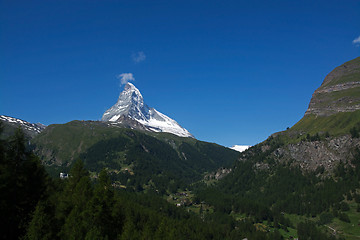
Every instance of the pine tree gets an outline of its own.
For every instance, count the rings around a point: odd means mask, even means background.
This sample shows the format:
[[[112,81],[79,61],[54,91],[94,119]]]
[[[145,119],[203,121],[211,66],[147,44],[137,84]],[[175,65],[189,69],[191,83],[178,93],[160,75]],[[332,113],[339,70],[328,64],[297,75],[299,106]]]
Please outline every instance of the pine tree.
[[[35,209],[38,202],[46,193],[48,180],[45,171],[41,165],[39,159],[34,155],[26,150],[25,139],[24,134],[19,127],[7,143],[6,141],[0,141],[0,194],[1,198],[0,207],[0,215],[2,216],[0,219],[0,239],[17,239],[25,234],[26,229],[31,217],[31,214]]]
[[[98,229],[102,236],[107,236],[111,239],[114,239],[121,229],[121,226],[116,226],[116,221],[112,215],[114,203],[114,192],[113,192],[110,179],[105,170],[102,170],[99,175],[97,184],[95,186],[94,195],[90,202],[90,209],[93,223]]]
[[[91,209],[89,205],[89,201],[93,195],[93,193],[88,171],[85,169],[82,161],[77,161],[74,166],[71,170],[69,179],[62,194],[61,199],[61,204],[59,207],[59,217],[63,219],[64,223],[60,232],[60,238],[65,239],[84,239],[87,233],[88,229],[92,228],[93,224],[91,215],[92,215]]]
[[[40,239],[45,240],[50,240],[57,239],[57,225],[55,217],[55,206],[52,205],[49,200],[44,201],[39,201],[38,205],[37,205],[31,221],[30,221],[25,238],[27,240],[36,240]]]
[[[136,227],[134,223],[134,220],[132,216],[127,216],[127,219],[124,226],[123,231],[121,235],[121,240],[125,240],[140,239],[140,235],[138,229],[137,231]]]

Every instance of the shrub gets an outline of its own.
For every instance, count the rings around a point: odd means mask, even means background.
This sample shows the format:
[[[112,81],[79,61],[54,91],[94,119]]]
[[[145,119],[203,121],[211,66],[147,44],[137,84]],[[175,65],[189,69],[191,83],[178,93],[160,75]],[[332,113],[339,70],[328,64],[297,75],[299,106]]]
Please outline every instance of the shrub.
[[[331,223],[334,217],[332,213],[328,212],[325,212],[321,214],[320,217],[319,224],[321,225]]]
[[[345,213],[339,213],[339,217],[338,215],[339,220],[343,221],[344,222],[350,223],[350,220],[347,214]]]

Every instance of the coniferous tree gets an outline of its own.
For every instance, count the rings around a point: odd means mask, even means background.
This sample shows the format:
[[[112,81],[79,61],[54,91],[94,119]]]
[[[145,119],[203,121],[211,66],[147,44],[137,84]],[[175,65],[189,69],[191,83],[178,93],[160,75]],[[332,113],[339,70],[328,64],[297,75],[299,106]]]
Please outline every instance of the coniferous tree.
[[[61,199],[62,205],[60,211],[60,215],[63,219],[64,223],[60,232],[60,238],[65,239],[84,239],[87,233],[88,229],[92,229],[92,224],[91,211],[89,207],[89,201],[92,197],[93,193],[88,171],[85,169],[82,161],[77,161],[71,170],[69,179],[66,185]]]
[[[90,208],[93,225],[97,227],[99,233],[103,236],[107,236],[111,239],[114,239],[121,229],[121,226],[114,225],[115,221],[114,217],[112,214],[114,203],[114,192],[113,192],[110,179],[105,170],[102,170],[99,175],[97,184],[95,186],[94,195],[90,202]]]
[[[55,217],[55,206],[48,200],[43,201],[39,201],[37,205],[31,221],[30,221],[25,238],[27,240],[40,240],[38,239],[47,240],[52,240],[57,239],[57,223]]]
[[[45,196],[48,182],[47,176],[38,158],[26,149],[24,132],[19,128],[9,140],[0,142],[0,194],[1,198],[0,207],[0,215],[2,216],[0,219],[0,239],[17,239],[25,234],[28,223],[31,219],[31,215],[35,208],[39,200]]]

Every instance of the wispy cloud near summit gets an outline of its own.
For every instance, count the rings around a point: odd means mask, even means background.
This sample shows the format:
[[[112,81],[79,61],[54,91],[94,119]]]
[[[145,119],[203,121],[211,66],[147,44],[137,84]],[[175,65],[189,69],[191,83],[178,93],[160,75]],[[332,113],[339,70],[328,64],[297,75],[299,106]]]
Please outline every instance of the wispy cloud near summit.
[[[145,60],[146,58],[146,56],[143,51],[140,51],[136,53],[133,53],[131,57],[132,57],[133,62],[138,63],[139,63]]]
[[[360,36],[356,38],[351,42],[357,46],[359,46],[360,44]]]
[[[124,85],[130,81],[134,81],[135,79],[132,73],[124,73],[117,75],[117,78],[120,79],[120,85]]]

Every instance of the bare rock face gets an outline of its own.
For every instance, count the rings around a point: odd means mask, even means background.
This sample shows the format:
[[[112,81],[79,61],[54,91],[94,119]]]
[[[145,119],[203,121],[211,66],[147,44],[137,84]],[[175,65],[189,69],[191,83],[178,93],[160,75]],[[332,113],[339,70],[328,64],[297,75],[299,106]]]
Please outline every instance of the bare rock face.
[[[286,163],[292,166],[299,166],[304,171],[314,171],[322,166],[325,172],[330,173],[335,169],[340,162],[351,164],[352,159],[353,160],[356,153],[356,149],[360,149],[360,138],[354,138],[349,134],[335,137],[331,136],[318,141],[306,141],[306,140],[294,143],[285,144],[276,148],[271,148],[267,141],[252,149],[251,149],[238,160],[245,161],[260,152],[266,155],[263,159],[269,158],[274,160],[279,163]],[[270,168],[266,161],[255,162],[254,167],[257,169],[264,170]]]
[[[294,165],[299,165],[302,169],[311,171],[315,170],[319,167],[323,167],[327,171],[331,171],[340,161],[344,162],[347,160],[353,159],[353,149],[360,147],[360,139],[356,138],[352,138],[349,134],[333,138],[328,138],[324,140],[320,141],[314,141],[310,142],[304,141],[294,144],[289,144],[282,147],[278,149],[271,154],[280,161],[285,161],[292,160]]]
[[[314,93],[310,102],[309,107],[304,115],[314,114],[318,116],[329,116],[341,112],[352,112],[360,109],[360,56],[336,68],[326,76],[322,84]]]
[[[217,171],[210,173],[204,176],[204,179],[207,180],[219,180],[223,178],[228,175],[228,174],[232,172],[232,169],[230,168],[219,168]]]

